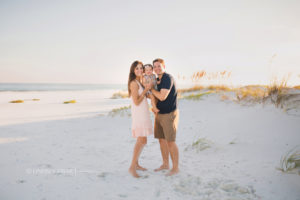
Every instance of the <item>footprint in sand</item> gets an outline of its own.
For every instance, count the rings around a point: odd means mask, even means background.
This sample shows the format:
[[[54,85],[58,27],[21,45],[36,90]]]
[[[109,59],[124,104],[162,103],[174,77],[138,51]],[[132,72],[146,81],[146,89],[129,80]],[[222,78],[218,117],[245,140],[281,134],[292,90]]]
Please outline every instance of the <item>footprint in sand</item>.
[[[107,172],[103,172],[97,175],[98,178],[104,178],[108,175],[110,174]]]
[[[20,183],[25,183],[27,181],[25,180],[18,180],[15,182]]]
[[[261,199],[255,193],[255,191],[252,186],[243,186],[239,185],[232,180],[228,180],[216,179],[205,181],[199,177],[189,176],[184,178],[179,179],[177,183],[173,185],[174,190],[179,193],[186,195],[191,196],[202,198],[217,199],[228,199],[226,198],[235,199]]]
[[[44,164],[38,164],[37,167],[40,168],[53,168],[51,164],[46,164],[48,163]]]

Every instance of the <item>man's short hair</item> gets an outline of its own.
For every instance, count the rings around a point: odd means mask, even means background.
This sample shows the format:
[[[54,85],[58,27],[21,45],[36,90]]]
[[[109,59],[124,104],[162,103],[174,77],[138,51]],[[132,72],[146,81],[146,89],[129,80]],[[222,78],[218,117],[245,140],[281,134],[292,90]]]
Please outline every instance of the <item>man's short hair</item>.
[[[164,65],[165,65],[164,60],[160,58],[156,58],[158,59],[153,60],[153,66],[155,62],[159,62]]]

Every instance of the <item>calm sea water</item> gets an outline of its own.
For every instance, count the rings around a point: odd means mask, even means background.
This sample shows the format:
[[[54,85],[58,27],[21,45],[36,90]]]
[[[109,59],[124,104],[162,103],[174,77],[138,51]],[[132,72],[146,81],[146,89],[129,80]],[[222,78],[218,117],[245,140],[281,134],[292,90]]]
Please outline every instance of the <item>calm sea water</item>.
[[[126,84],[71,84],[51,83],[0,83],[0,92],[3,91],[74,91],[95,90],[111,90],[109,89],[115,90],[126,90],[127,86]]]

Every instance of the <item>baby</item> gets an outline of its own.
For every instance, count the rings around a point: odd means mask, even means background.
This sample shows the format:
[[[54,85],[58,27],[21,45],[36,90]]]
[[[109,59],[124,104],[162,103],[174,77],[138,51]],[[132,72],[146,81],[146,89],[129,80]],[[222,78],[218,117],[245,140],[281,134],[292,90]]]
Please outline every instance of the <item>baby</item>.
[[[143,78],[143,84],[147,84],[152,83],[153,87],[153,88],[157,90],[157,86],[158,82],[157,82],[155,74],[153,74],[153,66],[151,64],[148,64],[144,65],[144,72],[145,74]],[[150,97],[151,101],[152,109],[154,113],[158,113],[159,111],[159,110],[156,106],[157,101],[153,94],[152,95],[151,91],[148,91],[147,94]]]

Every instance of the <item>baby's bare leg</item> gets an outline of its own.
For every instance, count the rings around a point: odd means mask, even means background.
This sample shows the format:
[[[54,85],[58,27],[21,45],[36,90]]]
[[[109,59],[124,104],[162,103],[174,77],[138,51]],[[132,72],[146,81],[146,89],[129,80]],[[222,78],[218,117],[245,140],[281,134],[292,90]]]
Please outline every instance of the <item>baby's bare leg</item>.
[[[159,111],[159,110],[156,106],[157,100],[153,94],[151,93],[149,94],[151,101],[152,108],[154,112],[154,113],[158,113]]]

